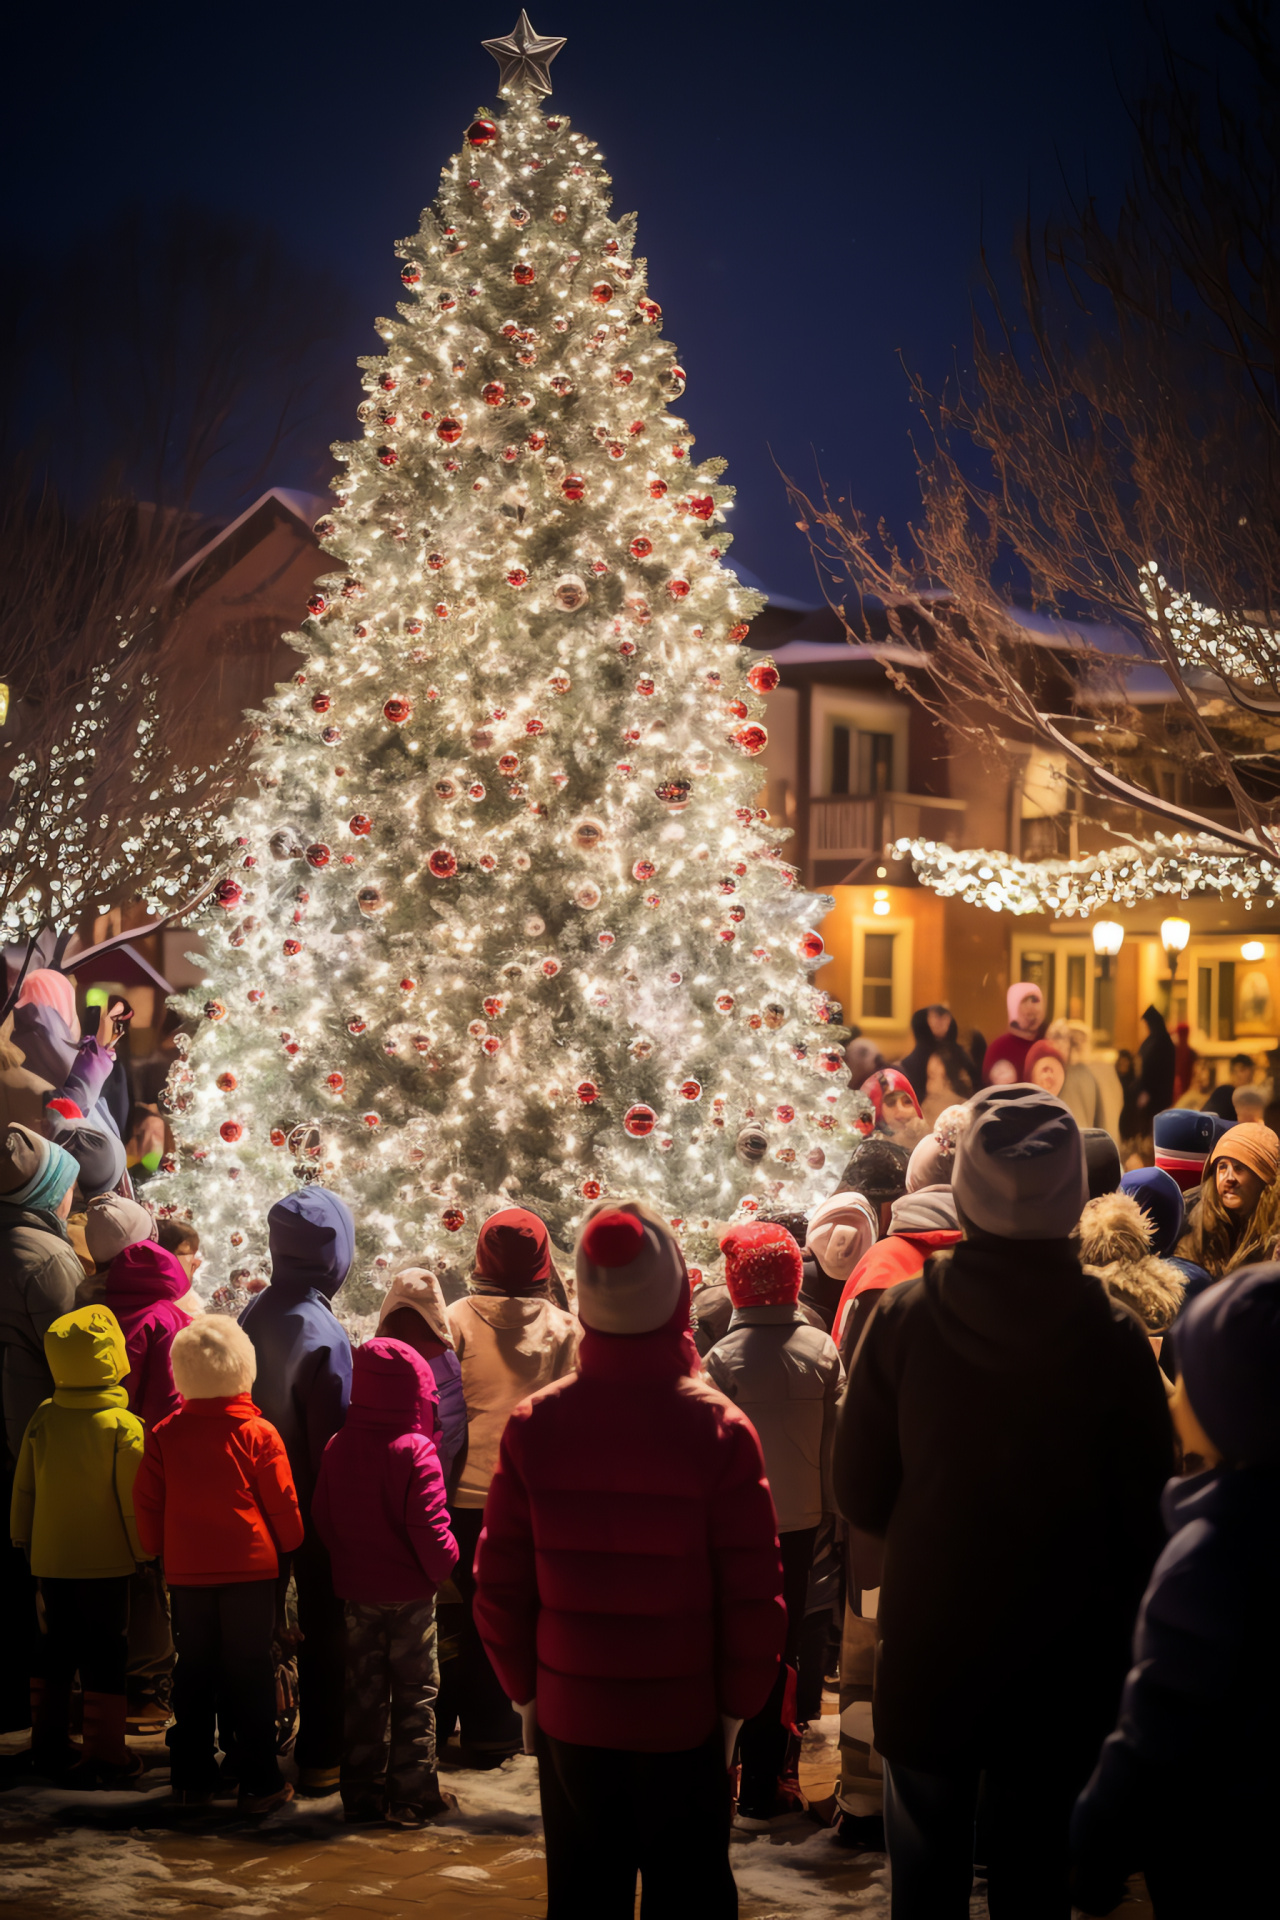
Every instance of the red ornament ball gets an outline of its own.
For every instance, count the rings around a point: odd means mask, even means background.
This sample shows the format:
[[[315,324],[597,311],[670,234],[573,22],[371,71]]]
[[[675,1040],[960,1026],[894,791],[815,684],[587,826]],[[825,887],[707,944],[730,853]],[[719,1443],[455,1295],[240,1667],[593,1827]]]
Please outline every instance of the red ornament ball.
[[[652,1132],[657,1122],[657,1116],[653,1108],[645,1104],[636,1104],[627,1110],[623,1118],[624,1131],[633,1138],[645,1138]]]
[[[654,479],[649,482],[649,492],[651,497],[656,500],[661,500],[668,491],[668,484],[663,479]]]
[[[475,149],[485,149],[494,145],[498,137],[498,129],[495,123],[484,118],[475,120],[468,128],[465,137],[468,144]]]
[[[658,870],[655,862],[647,858],[641,858],[634,863],[632,868],[633,878],[639,882],[647,882],[655,877]]]
[[[319,617],[327,610],[328,602],[324,594],[316,593],[309,597],[307,604],[308,611],[312,616]]]
[[[561,969],[561,964],[559,960],[553,957],[548,957],[541,962],[541,973],[548,979],[556,977]]]
[[[214,888],[214,897],[224,910],[230,912],[238,905],[243,897],[243,888],[238,882],[225,878]]]
[[[584,478],[580,475],[571,473],[566,476],[561,484],[561,491],[564,498],[571,502],[579,502],[585,497],[586,485]]]
[[[814,960],[820,957],[825,951],[822,936],[815,931],[810,930],[803,934],[797,944],[797,953],[800,958],[806,960]]]
[[[683,1081],[678,1090],[681,1098],[689,1102],[695,1102],[700,1099],[702,1092],[701,1083],[695,1078],[691,1077]]]
[[[285,939],[282,944],[282,951],[286,957],[294,957],[302,951],[303,943],[298,939],[291,937]]]
[[[429,855],[427,863],[429,870],[434,877],[441,879],[452,877],[457,871],[457,859],[453,852],[446,848],[438,848]]]
[[[493,381],[486,384],[481,391],[481,398],[488,406],[497,407],[503,404],[506,396],[506,389],[504,383],[497,381]]]
[[[795,1107],[788,1103],[781,1103],[775,1109],[775,1119],[781,1124],[790,1124],[795,1118]]]
[[[458,1232],[465,1223],[466,1217],[465,1213],[461,1208],[455,1206],[444,1209],[440,1216],[440,1223],[448,1232]]]
[[[405,993],[413,993],[416,989],[417,983],[415,979],[406,975],[400,980],[399,985],[401,991]]]
[[[317,693],[311,698],[311,709],[318,714],[328,713],[332,706],[332,697],[326,693]]]
[[[818,1064],[821,1070],[833,1074],[837,1073],[846,1067],[845,1057],[841,1050],[834,1048],[824,1048],[819,1051],[818,1058]]]
[[[584,1105],[589,1105],[595,1102],[599,1095],[599,1089],[597,1083],[589,1079],[585,1079],[577,1085],[575,1090],[578,1101]]]
[[[667,584],[667,592],[672,599],[679,601],[687,597],[690,591],[690,584],[688,580],[682,577],[673,577]]]
[[[368,1129],[373,1130],[377,1128],[381,1125],[380,1115],[374,1111],[367,1111],[361,1116],[363,1123]]]
[[[315,869],[322,869],[330,863],[332,857],[330,848],[323,843],[312,843],[305,851],[305,857],[309,865]]]
[[[689,512],[696,518],[707,522],[713,517],[715,509],[715,502],[712,496],[696,496],[690,496],[688,503]]]
[[[371,833],[373,823],[371,817],[362,813],[357,813],[351,817],[348,823],[349,830],[355,837],[365,837]]]
[[[499,772],[506,777],[512,777],[519,769],[519,756],[512,752],[506,752],[499,757],[497,764]]]
[[[536,276],[536,271],[533,265],[525,260],[517,263],[512,270],[512,277],[516,284],[522,286],[528,286],[534,283]]]
[[[464,429],[464,423],[462,419],[455,416],[447,415],[440,420],[436,429],[437,435],[444,443],[452,445],[456,443],[461,439]]]
[[[508,586],[519,589],[528,584],[530,574],[522,567],[512,567],[505,576]]]
[[[411,701],[404,695],[393,695],[384,703],[383,712],[386,719],[393,724],[399,725],[404,723],[411,717],[413,709]]]
[[[420,266],[409,262],[402,268],[400,278],[407,287],[411,287],[420,283],[422,276]]]
[[[336,1095],[342,1092],[345,1085],[345,1076],[339,1072],[333,1072],[326,1077],[326,1084],[330,1092]]]
[[[607,306],[614,296],[615,289],[612,284],[604,279],[592,285],[589,292],[589,297],[593,303],[603,306]]]
[[[767,730],[756,722],[736,729],[733,737],[734,743],[743,754],[749,757],[754,757],[763,751],[768,742]]]
[[[484,1037],[481,1042],[481,1050],[489,1057],[495,1056],[501,1049],[503,1043],[500,1036],[489,1034]]]
[[[728,637],[731,643],[739,643],[745,640],[749,633],[749,622],[738,622],[730,629]]]
[[[757,694],[766,695],[776,689],[780,680],[779,672],[773,662],[759,662],[750,669],[747,676],[748,683]]]
[[[642,324],[657,325],[661,322],[662,310],[659,304],[648,298],[642,297],[637,302],[636,317]]]
[[[234,1091],[238,1083],[235,1073],[228,1071],[218,1075],[215,1083],[218,1089],[225,1092]]]
[[[394,446],[384,445],[377,450],[377,460],[385,467],[391,467],[398,463],[398,451]]]
[[[227,1144],[234,1144],[242,1138],[244,1130],[242,1124],[235,1120],[227,1120],[222,1123],[219,1129],[220,1136]]]
[[[630,551],[633,557],[640,559],[648,557],[653,552],[653,542],[649,536],[641,534],[634,537],[630,543]]]
[[[593,1201],[599,1198],[602,1192],[602,1185],[597,1179],[589,1178],[582,1182],[580,1191],[583,1197],[589,1201]]]

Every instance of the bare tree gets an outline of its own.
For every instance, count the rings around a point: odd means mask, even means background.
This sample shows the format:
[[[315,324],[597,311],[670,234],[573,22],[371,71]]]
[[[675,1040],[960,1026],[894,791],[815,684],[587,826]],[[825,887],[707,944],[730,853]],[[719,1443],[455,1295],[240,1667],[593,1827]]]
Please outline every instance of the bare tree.
[[[938,397],[913,383],[926,431],[917,454],[923,514],[905,551],[820,486],[815,498],[787,482],[829,598],[861,640],[867,599],[883,604],[893,640],[916,648],[924,674],[909,685],[949,726],[990,749],[1015,731],[1064,755],[1084,792],[1215,840],[1248,860],[1273,859],[1280,844],[1280,761],[1269,752],[1280,709],[1280,44],[1266,9],[1245,0],[1225,20],[1229,76],[1213,89],[1165,44],[1162,76],[1135,110],[1138,162],[1119,213],[1108,218],[1093,200],[1038,237],[1027,228],[1018,245],[1019,299],[1010,304],[986,261],[982,301],[975,309],[972,369]],[[1157,723],[1128,710],[1116,657],[1081,643],[1068,675],[1016,618],[1015,589],[1056,614],[1090,613],[1123,626],[1169,679],[1170,699]],[[1179,786],[1213,805],[1216,818],[1169,794]]]

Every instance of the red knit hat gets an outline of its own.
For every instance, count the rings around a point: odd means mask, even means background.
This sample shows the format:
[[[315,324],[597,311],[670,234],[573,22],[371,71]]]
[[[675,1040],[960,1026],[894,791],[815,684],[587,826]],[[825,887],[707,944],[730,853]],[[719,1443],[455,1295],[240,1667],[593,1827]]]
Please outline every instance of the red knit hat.
[[[720,1249],[725,1257],[725,1280],[734,1306],[744,1308],[757,1306],[794,1304],[800,1291],[803,1269],[801,1250],[792,1235],[779,1225],[771,1223],[754,1223],[731,1228],[720,1242]]]

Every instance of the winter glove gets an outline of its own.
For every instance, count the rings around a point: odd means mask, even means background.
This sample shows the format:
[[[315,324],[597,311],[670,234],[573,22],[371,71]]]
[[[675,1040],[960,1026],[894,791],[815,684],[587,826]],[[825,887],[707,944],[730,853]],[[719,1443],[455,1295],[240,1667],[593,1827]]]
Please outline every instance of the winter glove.
[[[537,1723],[536,1695],[523,1705],[513,1701],[512,1706],[521,1718],[522,1728],[522,1750],[527,1755],[533,1755],[535,1751],[535,1740]]]
[[[721,1714],[720,1720],[725,1746],[725,1763],[727,1769],[732,1767],[735,1749],[743,1721]]]

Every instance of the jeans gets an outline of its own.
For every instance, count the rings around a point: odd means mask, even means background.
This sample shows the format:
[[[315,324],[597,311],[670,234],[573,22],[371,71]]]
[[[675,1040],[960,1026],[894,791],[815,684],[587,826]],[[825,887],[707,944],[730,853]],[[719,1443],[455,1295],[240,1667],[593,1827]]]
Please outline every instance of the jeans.
[[[988,1877],[988,1904],[992,1920],[1069,1920],[1072,1904],[1068,1888],[1069,1822],[1076,1795],[1088,1777],[1090,1763],[1028,1747],[990,1756],[984,1768],[975,1763],[943,1772],[922,1771],[886,1761],[884,1817],[891,1868],[892,1920],[969,1920],[976,1822],[980,1808]]]
[[[341,1771],[343,1805],[351,1809],[365,1802],[389,1805],[392,1810],[426,1807],[440,1799],[436,1770],[436,1733],[433,1706],[438,1688],[434,1599],[386,1606],[346,1602],[346,1681],[345,1732]]]
[[[166,1735],[171,1754],[171,1779],[175,1791],[213,1791],[219,1778],[215,1757],[215,1723],[220,1712],[229,1723],[243,1793],[254,1797],[274,1793],[284,1784],[276,1753],[276,1694],[272,1643],[276,1619],[277,1581],[272,1579],[205,1587],[170,1587],[174,1639],[177,1652],[173,1693],[176,1723]]]
[[[768,1813],[776,1796],[778,1780],[785,1765],[790,1727],[784,1717],[788,1683],[793,1687],[817,1527],[785,1531],[780,1537],[787,1626],[784,1653],[771,1692],[762,1709],[742,1725],[739,1752],[742,1766],[740,1805],[744,1813]]]
[[[548,1882],[547,1920],[633,1920],[637,1874],[642,1884],[641,1920],[732,1920],[738,1913],[737,1891],[728,1859],[732,1792],[719,1728],[700,1748],[664,1753],[640,1753],[564,1743],[538,1729],[537,1748]]]

